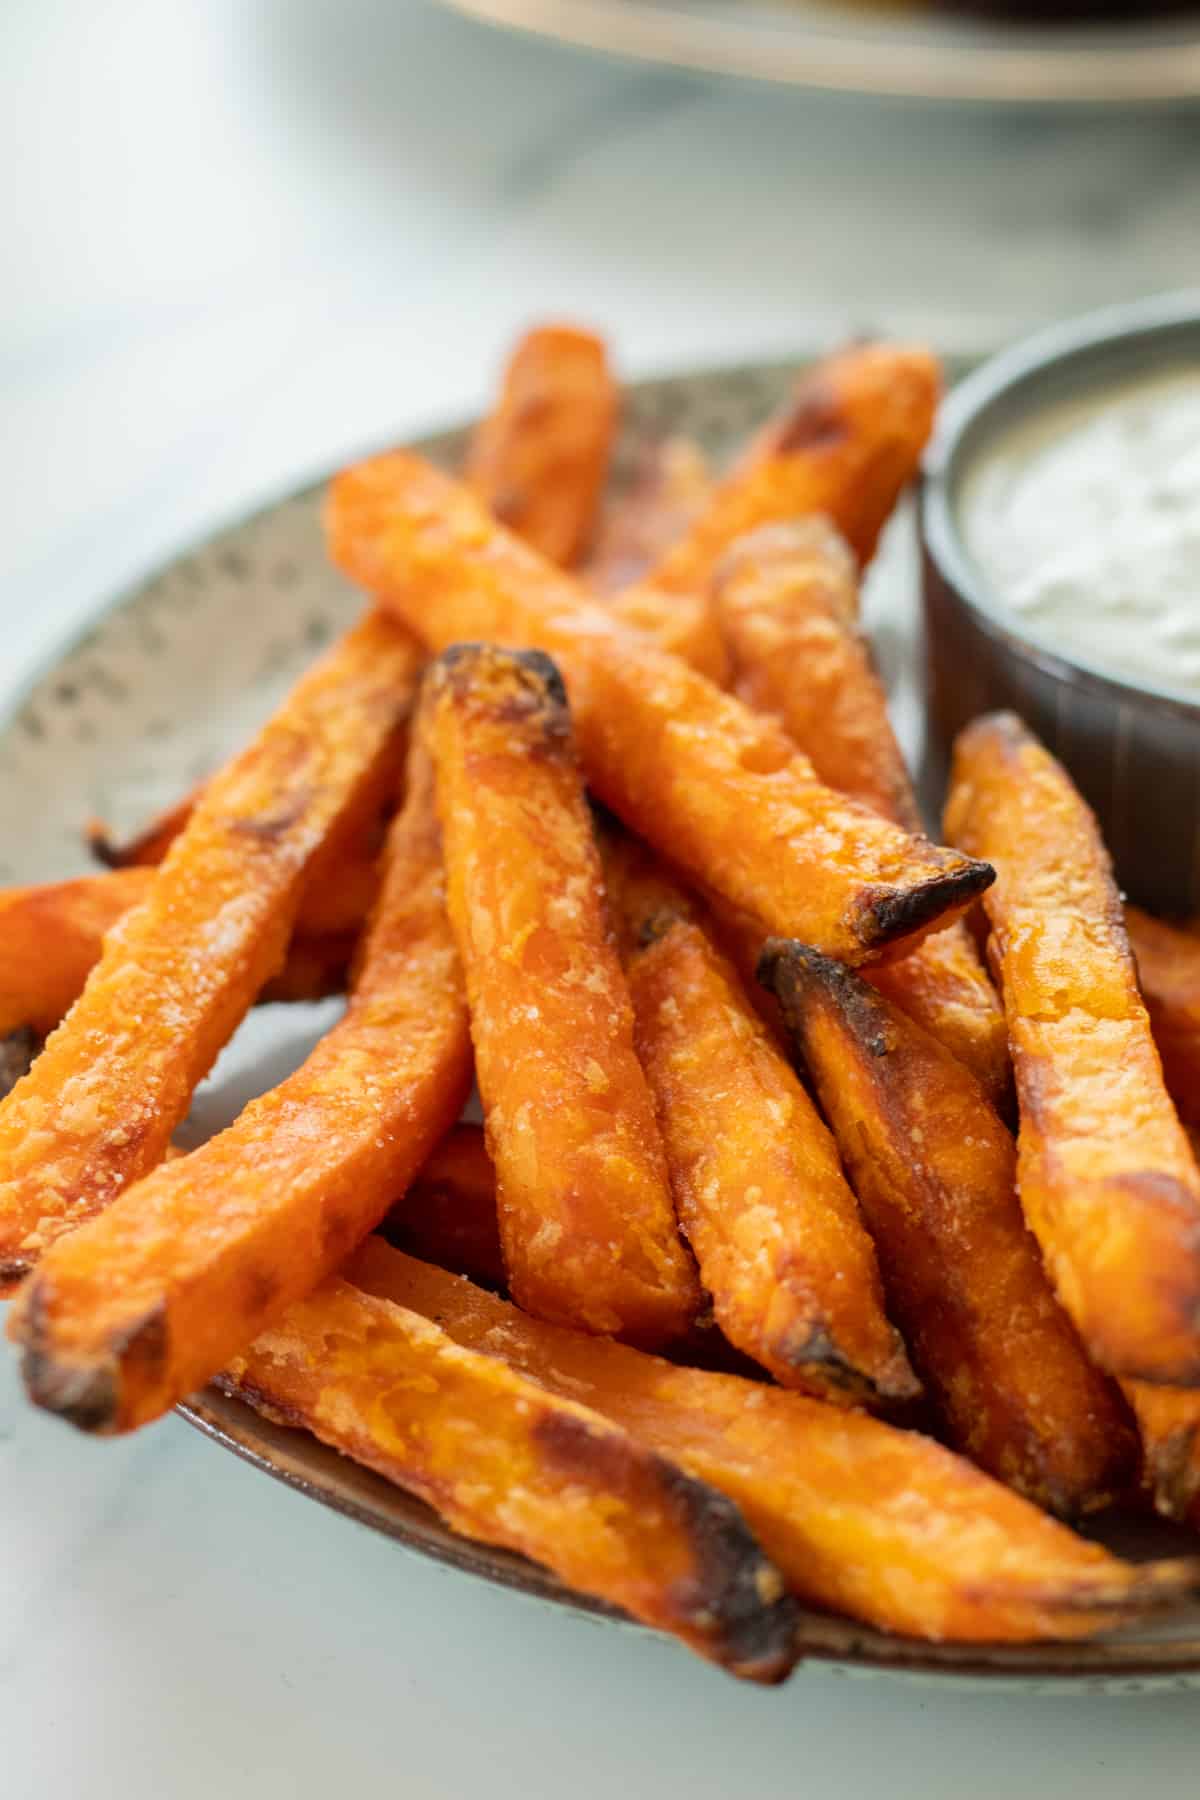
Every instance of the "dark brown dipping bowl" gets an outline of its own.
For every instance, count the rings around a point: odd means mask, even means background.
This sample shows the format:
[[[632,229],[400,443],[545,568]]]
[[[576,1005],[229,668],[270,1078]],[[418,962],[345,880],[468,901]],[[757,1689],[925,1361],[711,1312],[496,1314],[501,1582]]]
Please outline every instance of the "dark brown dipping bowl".
[[[1011,619],[967,551],[957,518],[963,479],[995,433],[1049,406],[1133,375],[1200,365],[1200,292],[1104,310],[1046,331],[985,363],[954,389],[945,404],[926,463],[921,502],[929,729],[922,785],[927,799],[941,799],[955,734],[976,715],[1002,707],[1016,711],[1064,763],[1099,817],[1123,889],[1148,909],[1168,916],[1200,913],[1200,700],[1125,682],[1088,665],[1086,657],[1042,643]]]

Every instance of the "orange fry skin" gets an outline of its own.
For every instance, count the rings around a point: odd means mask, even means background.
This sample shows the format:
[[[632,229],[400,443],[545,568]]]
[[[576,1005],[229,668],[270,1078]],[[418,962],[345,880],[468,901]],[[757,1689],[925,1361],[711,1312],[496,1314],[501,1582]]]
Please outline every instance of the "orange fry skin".
[[[0,1035],[27,1025],[44,1037],[58,1025],[80,993],[101,952],[103,936],[135,905],[144,899],[154,877],[150,871],[136,867],[69,881],[0,891]]]
[[[137,904],[146,898],[155,877],[151,868],[133,865],[101,874],[38,886],[0,890],[0,1037],[26,1024],[43,1037],[58,1025],[78,997],[101,954],[104,936]],[[264,1000],[314,999],[341,989],[354,945],[348,934],[317,938],[292,938],[284,966],[267,984],[259,997]]]
[[[887,1318],[876,1256],[828,1130],[746,996],[733,967],[714,948],[683,893],[629,841],[613,838],[605,845],[608,880],[636,1022],[636,1046],[654,1097],[679,1215],[723,1335],[781,1382],[837,1404],[881,1407],[914,1398],[919,1391],[899,1337]]]
[[[760,969],[809,1068],[879,1252],[888,1300],[954,1444],[980,1466],[1049,1511],[1068,1516],[1099,1509],[1131,1483],[1136,1467],[1136,1443],[1116,1387],[1089,1363],[1069,1321],[1058,1305],[1016,1197],[1016,1147],[973,1076],[942,1047],[853,973],[804,947],[775,940],[764,951]]]
[[[728,680],[729,662],[713,611],[706,596],[668,593],[644,584],[627,589],[612,598],[609,607],[613,618],[651,638],[658,650],[680,658],[693,669],[718,686],[724,686]]]
[[[1142,1441],[1145,1478],[1157,1509],[1167,1517],[1186,1522],[1192,1515],[1200,1526],[1200,1394],[1193,1390],[1172,1388],[1131,1381],[1122,1386],[1136,1418]]]
[[[110,932],[82,993],[31,1069],[0,1106],[0,1288],[11,1287],[56,1237],[89,1218],[160,1161],[196,1087],[262,987],[284,961],[304,878],[317,849],[391,748],[412,700],[421,658],[415,642],[380,614],[358,625],[306,675],[250,745],[207,785],[204,798],[158,871],[145,899]]]
[[[739,1377],[679,1367],[626,1346],[546,1324],[459,1278],[408,1258],[372,1237],[358,1250],[344,1274],[353,1284],[435,1320],[457,1344],[496,1357],[551,1391],[592,1408],[733,1499],[791,1588],[806,1601],[908,1636],[964,1642],[1019,1641],[1093,1635],[1147,1605],[1176,1598],[1196,1583],[1200,1565],[1188,1561],[1133,1568],[1071,1532],[961,1458],[917,1433],[897,1429],[869,1416]]]
[[[385,756],[381,756],[315,855],[306,878],[295,921],[300,934],[312,938],[332,937],[359,928],[372,907],[379,887],[378,859],[387,821],[395,811],[407,749],[407,733],[396,731]],[[115,843],[97,821],[88,826],[88,842],[99,860],[115,871],[158,866],[189,820],[204,791],[202,784],[152,821],[138,835],[124,844]]]
[[[619,408],[619,393],[609,366],[604,341],[590,331],[565,325],[545,325],[530,330],[519,341],[508,364],[499,401],[474,434],[466,460],[465,479],[496,518],[557,565],[572,567],[584,555],[593,535],[607,473]]]
[[[381,1235],[397,1248],[495,1290],[504,1290],[507,1281],[499,1235],[494,1167],[487,1152],[483,1129],[476,1124],[457,1124],[432,1153],[400,1201],[392,1209],[380,1228]]]
[[[87,1430],[112,1433],[143,1425],[203,1383],[287,1305],[312,1289],[381,1218],[461,1111],[470,1086],[470,1049],[461,973],[447,918],[431,778],[414,758],[412,792],[390,838],[385,883],[346,1013],[292,1076],[247,1106],[234,1124],[197,1150],[154,1170],[98,1216],[50,1248],[19,1294],[9,1319],[9,1334],[24,1346],[24,1375],[31,1399]]]
[[[742,1677],[768,1682],[782,1680],[795,1660],[793,1608],[779,1576],[730,1500],[584,1405],[554,1395],[493,1356],[464,1348],[422,1315],[334,1279],[290,1310],[231,1365],[221,1385],[277,1419],[302,1427],[426,1501],[460,1534],[525,1554],[553,1569],[569,1586],[617,1605],[649,1625],[672,1632],[696,1651]]]
[[[461,645],[431,665],[421,715],[435,767],[447,871],[449,910],[465,972],[488,1145],[496,1171],[501,1236],[511,1292],[528,1311],[587,1329],[659,1344],[683,1335],[700,1306],[695,1270],[678,1234],[666,1165],[649,1092],[634,1050],[632,1009],[604,909],[602,872],[572,742],[566,698],[554,665],[542,654]]]
[[[774,717],[811,761],[820,779],[916,833],[923,829],[911,781],[888,717],[886,692],[874,668],[867,641],[858,628],[858,574],[850,547],[826,518],[763,528],[734,543],[717,566],[712,585],[712,605],[731,661],[733,691],[755,712]]]
[[[1019,1180],[1022,1203],[1061,1298],[1096,1362],[1117,1375],[1183,1387],[1200,1386],[1200,1173],[1165,1087],[1108,859],[1095,819],[1064,771],[1014,715],[994,714],[975,721],[956,744],[946,818],[953,838],[995,859],[999,877],[985,904],[991,927],[988,953],[1005,1001],[1020,1110]]]
[[[1200,1124],[1200,939],[1191,931],[1160,921],[1128,903],[1125,908],[1125,923],[1136,964],[1139,981],[1162,1066],[1164,1083],[1184,1124]]]
[[[774,929],[797,933],[854,962],[871,959],[950,921],[992,878],[986,866],[938,849],[825,788],[783,733],[587,600],[578,586],[495,525],[467,492],[412,455],[397,451],[349,469],[333,483],[326,511],[333,558],[346,574],[376,593],[436,649],[471,638],[545,650],[559,661],[568,683],[582,759],[593,789],[624,821],[700,883],[706,883]]]
[[[932,427],[942,387],[938,361],[924,348],[872,343],[849,348],[822,361],[801,376],[790,403],[754,442],[743,460],[719,486],[684,538],[655,565],[648,578],[657,586],[674,591],[704,592],[721,556],[735,540],[761,526],[822,513],[834,521],[862,566],[870,560],[880,533],[904,487],[915,477]]]
[[[772,716],[811,761],[820,780],[872,807],[910,832],[921,830],[920,814],[909,773],[888,716],[886,694],[857,625],[858,601],[857,572],[849,547],[827,520],[814,518],[798,524],[764,529],[735,544],[720,564],[713,585],[713,612],[731,660],[733,691],[755,711]],[[873,983],[976,1073],[995,1105],[1005,1107],[1011,1083],[1004,1014],[964,921],[923,940],[909,955],[878,968]]]

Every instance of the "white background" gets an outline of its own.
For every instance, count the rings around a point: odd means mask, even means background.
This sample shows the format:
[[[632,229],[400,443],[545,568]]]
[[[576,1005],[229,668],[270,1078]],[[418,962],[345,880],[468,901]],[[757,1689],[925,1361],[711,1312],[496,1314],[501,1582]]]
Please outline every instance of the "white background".
[[[858,105],[618,67],[492,34],[405,0],[6,0],[0,12],[0,681],[7,691],[96,602],[214,520],[365,443],[435,422],[481,402],[506,339],[532,315],[575,312],[607,327],[629,372],[802,348],[862,325],[918,331],[950,347],[983,347],[1056,312],[1196,280],[1200,116],[1060,121]],[[801,1672],[782,1693],[746,1692],[659,1642],[548,1612],[420,1562],[269,1483],[170,1421],[127,1443],[94,1445],[24,1411],[9,1368],[0,1375],[0,1793],[57,1800],[408,1796],[775,1796],[1128,1795],[1136,1781],[1169,1792],[1195,1789],[1197,1698],[1026,1698]]]

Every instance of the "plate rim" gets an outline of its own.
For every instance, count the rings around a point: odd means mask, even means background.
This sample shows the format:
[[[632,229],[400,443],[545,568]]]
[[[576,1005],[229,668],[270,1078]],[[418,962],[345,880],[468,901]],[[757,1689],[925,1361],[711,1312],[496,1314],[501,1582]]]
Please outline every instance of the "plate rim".
[[[890,1674],[911,1680],[944,1681],[1057,1692],[1104,1688],[1119,1692],[1163,1691],[1200,1687],[1200,1637],[1138,1644],[1120,1639],[1021,1646],[945,1644],[887,1634],[844,1616],[804,1610],[799,1660],[861,1674]],[[241,1402],[210,1388],[175,1409],[189,1425],[255,1468],[334,1511],[401,1544],[405,1549],[523,1596],[630,1629],[644,1629],[601,1600],[566,1589],[548,1570],[509,1553],[494,1562],[491,1547],[463,1538],[438,1522],[436,1540],[427,1538],[384,1510],[357,1504],[318,1476],[273,1460],[268,1435],[274,1428]],[[320,459],[318,468],[273,481],[249,499],[182,533],[174,548],[153,557],[55,637],[0,697],[0,736],[12,731],[25,707],[60,664],[84,648],[94,634],[182,560],[291,503],[312,499],[342,463]],[[789,356],[738,357],[706,361],[642,376],[623,385],[630,395],[663,388],[736,380],[768,381],[800,368],[818,352],[809,344]],[[365,456],[398,441],[425,453],[470,429],[478,415],[463,415],[410,436],[392,433],[361,451]],[[948,369],[959,374],[976,359],[948,356]],[[318,1444],[308,1433],[294,1433],[298,1446]],[[407,1505],[421,1507],[412,1495],[403,1495]]]
[[[657,0],[441,0],[442,5],[481,24],[622,59],[846,95],[1002,106],[1096,108],[1179,105],[1200,98],[1200,30],[1160,44],[1080,44],[1079,33],[1039,46],[906,45],[887,42],[875,50],[868,40],[832,33],[790,38],[783,34],[757,34],[734,16],[703,18]]]

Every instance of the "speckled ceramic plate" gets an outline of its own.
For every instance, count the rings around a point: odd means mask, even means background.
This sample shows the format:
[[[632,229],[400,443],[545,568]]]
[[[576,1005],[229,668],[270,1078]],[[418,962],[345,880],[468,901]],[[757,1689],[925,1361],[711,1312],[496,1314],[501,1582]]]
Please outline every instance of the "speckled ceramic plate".
[[[354,617],[360,601],[324,561],[319,524],[319,485],[266,506],[192,549],[104,611],[92,631],[65,650],[0,725],[0,884],[82,873],[88,866],[79,827],[92,814],[126,830],[200,778],[261,719],[322,644]],[[1055,1688],[1070,1683],[1126,1691],[1200,1684],[1200,1607],[1182,1616],[1096,1644],[1013,1649],[968,1649],[915,1644],[813,1612],[803,1618],[803,1655],[848,1668]],[[426,1507],[305,1436],[270,1424],[239,1404],[209,1391],[180,1410],[191,1422],[262,1470],[413,1549],[537,1598],[615,1619],[604,1607],[568,1592],[550,1575],[513,1555],[455,1537]],[[616,473],[618,483],[647,439],[687,431],[717,454],[738,442],[782,395],[791,368],[761,365],[644,383],[630,391]],[[916,562],[911,520],[898,518],[872,573],[865,605],[910,756],[918,750],[920,712],[915,687]],[[252,1090],[280,1078],[330,1013],[295,1007],[256,1010],[198,1097],[189,1128],[192,1143],[218,1127]],[[1123,1548],[1137,1555],[1181,1549],[1180,1535],[1152,1525],[1125,1528]],[[463,436],[451,431],[418,446],[435,457],[454,461]]]
[[[1118,25],[1028,26],[955,14],[930,0],[444,0],[458,10],[480,20],[597,51],[684,68],[846,93],[1011,105],[1142,105],[1192,99],[1200,95],[1200,9],[1187,18],[1156,17],[1154,5]]]

